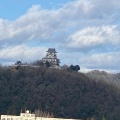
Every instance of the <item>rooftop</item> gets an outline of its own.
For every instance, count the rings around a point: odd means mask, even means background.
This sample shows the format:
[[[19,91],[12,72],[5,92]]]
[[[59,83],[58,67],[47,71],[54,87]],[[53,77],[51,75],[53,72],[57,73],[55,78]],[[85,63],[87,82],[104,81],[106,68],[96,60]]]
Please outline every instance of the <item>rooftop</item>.
[[[57,53],[55,49],[56,48],[49,48],[47,52],[53,53]]]

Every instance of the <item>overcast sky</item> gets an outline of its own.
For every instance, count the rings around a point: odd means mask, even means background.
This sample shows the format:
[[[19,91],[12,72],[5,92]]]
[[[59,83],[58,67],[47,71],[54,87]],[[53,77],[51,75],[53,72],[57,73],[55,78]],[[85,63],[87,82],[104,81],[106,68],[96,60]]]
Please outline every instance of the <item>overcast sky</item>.
[[[120,0],[9,0],[0,0],[0,62],[5,65],[12,64],[19,60],[23,62],[30,62],[41,59],[46,56],[46,52],[48,48],[55,48],[58,53],[56,54],[60,60],[62,65],[66,64],[69,65],[73,64],[74,65],[78,64],[81,68],[81,71],[98,70],[103,70],[113,72],[120,72]]]

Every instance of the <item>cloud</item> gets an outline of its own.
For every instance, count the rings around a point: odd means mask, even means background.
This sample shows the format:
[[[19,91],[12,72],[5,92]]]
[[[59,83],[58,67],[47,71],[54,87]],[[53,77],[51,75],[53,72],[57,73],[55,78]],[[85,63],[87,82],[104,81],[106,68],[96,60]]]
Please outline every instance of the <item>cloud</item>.
[[[85,53],[77,52],[65,52],[67,53],[62,52],[58,53],[58,58],[60,58],[61,64],[61,65],[66,64],[70,66],[71,65],[77,65],[77,64],[79,65],[81,69],[80,71],[84,72],[94,70],[104,70],[108,72],[119,72],[120,70],[120,51],[116,51],[118,52],[112,52],[104,53],[106,52],[101,53],[83,54]]]
[[[29,47],[25,45],[19,45],[17,46],[13,46],[1,49],[0,54],[0,59],[7,61],[7,60],[10,61],[14,61],[14,62],[18,60],[22,60],[24,62],[30,62],[35,60],[39,60],[46,55],[45,54],[45,53],[47,49],[46,47]]]
[[[119,22],[120,16],[120,4],[119,0],[105,0],[107,1],[101,0],[74,0],[73,2],[69,2],[65,4],[58,8],[52,9],[51,10],[43,9],[41,5],[34,5],[29,9],[25,12],[26,13],[15,20],[11,21],[10,20],[0,19],[0,59],[15,61],[22,58],[26,61],[32,61],[41,58],[43,55],[43,51],[45,52],[49,47],[56,46],[61,52],[63,58],[60,55],[60,59],[63,59],[62,64],[64,64],[63,62],[71,64],[72,63],[81,63],[82,67],[86,67],[87,69],[98,68],[110,69],[114,68],[119,69],[117,65],[119,61],[119,57],[120,33],[120,26]],[[38,43],[41,45],[34,46],[27,44],[30,43]],[[111,64],[112,67],[108,68]],[[106,60],[104,62],[104,56]],[[85,56],[86,50],[87,52]],[[83,51],[83,56],[82,54]],[[85,60],[85,65],[84,63]]]
[[[91,70],[95,69],[99,69],[97,70],[101,69],[109,71],[111,70],[115,71],[115,70],[119,71],[120,63],[120,59],[119,55],[120,57],[120,52],[112,52],[110,53],[106,53],[96,54],[88,55],[84,55],[80,57],[79,58],[79,64],[83,67],[87,68],[88,69],[93,69]]]
[[[11,44],[21,44],[27,41],[37,41],[44,42],[42,41],[51,42],[60,42],[59,38],[63,33],[70,34],[75,31],[73,30],[84,28],[87,26],[93,26],[97,25],[98,26],[104,23],[109,24],[109,23],[114,21],[114,20],[118,19],[120,7],[118,0],[106,2],[103,2],[103,0],[98,0],[97,2],[94,0],[88,1],[90,0],[84,0],[86,1],[80,0],[75,0],[75,1],[67,3],[60,8],[53,10],[55,9],[50,10],[44,9],[39,5],[34,5],[23,15],[14,21],[2,20],[1,18],[0,23],[0,40],[1,44]],[[65,38],[64,36],[62,41],[65,41],[66,37]],[[54,36],[57,40],[52,41],[53,38],[54,40]]]
[[[97,0],[92,0],[92,3],[94,7],[93,6],[93,10],[94,10],[96,11],[92,11],[93,16],[91,17],[95,16],[101,19],[105,18],[106,19],[108,18],[111,19],[109,18],[114,19],[118,19],[119,18],[119,14],[120,6],[119,0],[113,0],[115,1],[111,0],[105,0],[107,1],[101,0],[99,0],[95,1]]]
[[[88,27],[78,31],[75,33],[69,36],[67,43],[67,46],[70,48],[81,49],[85,50],[98,49],[105,49],[109,47],[119,46],[120,44],[120,32],[117,27],[116,25],[108,25],[110,26],[94,27]]]

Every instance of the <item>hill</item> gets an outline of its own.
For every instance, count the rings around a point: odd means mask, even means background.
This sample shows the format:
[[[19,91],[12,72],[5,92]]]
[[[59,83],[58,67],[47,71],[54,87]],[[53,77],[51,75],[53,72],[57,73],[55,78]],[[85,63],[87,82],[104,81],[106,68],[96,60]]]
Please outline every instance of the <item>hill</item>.
[[[47,111],[51,113],[56,117],[58,117],[84,119],[95,117],[97,120],[101,120],[102,116],[105,116],[106,119],[111,120],[120,120],[120,93],[118,89],[112,85],[107,83],[103,81],[97,81],[93,80],[86,75],[84,74],[72,71],[63,70],[55,69],[51,69],[43,67],[38,68],[30,67],[22,67],[17,70],[10,68],[1,67],[0,70],[0,114],[19,114],[21,110],[26,108],[31,110],[33,113],[35,109],[40,109],[43,111]]]
[[[113,73],[108,73],[104,71],[95,70],[90,72],[89,72],[85,74],[85,75],[91,79],[95,80],[96,81],[104,81],[108,83],[109,84],[110,83],[119,88],[120,90],[120,73],[112,74]]]

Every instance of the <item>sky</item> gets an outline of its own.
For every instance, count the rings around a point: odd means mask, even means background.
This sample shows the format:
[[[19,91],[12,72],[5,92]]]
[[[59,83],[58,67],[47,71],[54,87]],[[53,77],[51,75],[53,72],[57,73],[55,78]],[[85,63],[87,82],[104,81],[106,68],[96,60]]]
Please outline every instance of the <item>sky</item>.
[[[32,62],[36,60],[40,60],[46,56],[46,51],[50,48],[55,48],[57,52],[57,55],[61,62],[60,65],[79,65],[82,72],[94,70],[103,70],[109,72],[116,73],[120,72],[120,11],[120,0],[23,0],[10,0],[12,1],[4,0],[0,0],[0,63],[3,65],[9,65],[13,64],[17,61],[20,60],[28,63]]]

